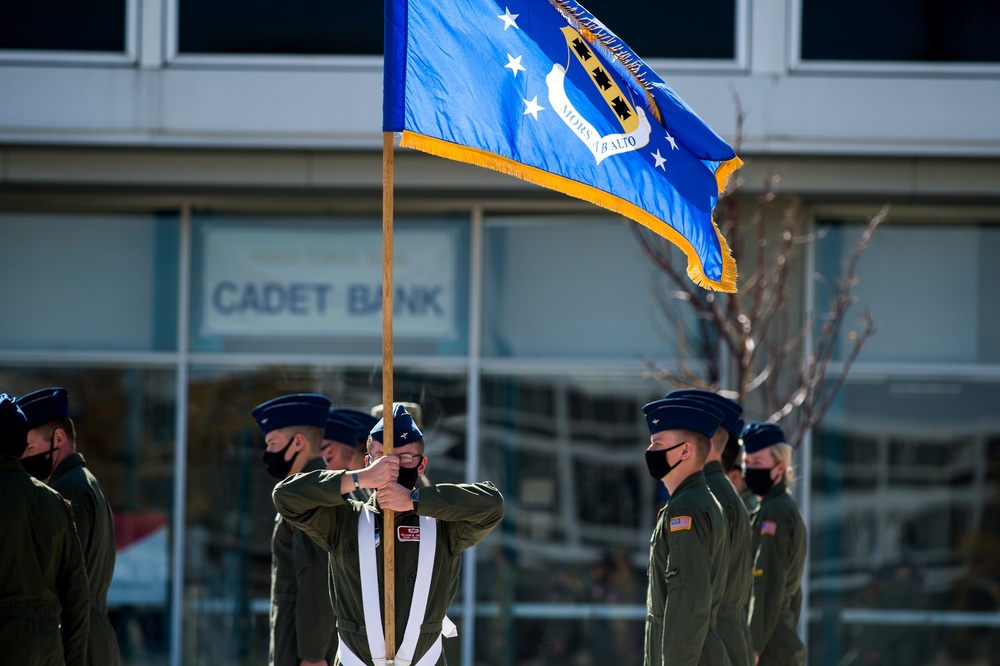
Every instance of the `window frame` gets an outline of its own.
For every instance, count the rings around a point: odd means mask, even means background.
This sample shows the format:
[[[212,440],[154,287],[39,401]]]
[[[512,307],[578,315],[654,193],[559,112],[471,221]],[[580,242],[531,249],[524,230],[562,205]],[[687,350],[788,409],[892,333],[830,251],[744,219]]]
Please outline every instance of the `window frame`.
[[[270,67],[313,70],[317,69],[348,68],[366,71],[381,71],[383,64],[383,55],[322,55],[244,54],[184,53],[179,50],[179,0],[164,0],[164,27],[165,39],[164,52],[164,66],[172,65],[199,68],[210,68],[219,67],[257,69]]]
[[[19,49],[0,49],[0,64],[26,64],[49,65],[60,64],[89,66],[90,65],[113,65],[130,66],[138,63],[140,22],[139,0],[125,0],[125,35],[124,50],[120,52],[110,51],[49,50]]]
[[[830,61],[816,61],[803,59],[801,55],[803,34],[802,25],[803,12],[802,7],[803,0],[788,0],[788,67],[790,73],[818,74],[841,73],[891,75],[889,76],[912,75],[949,76],[954,75],[973,77],[992,77],[1000,75],[1000,63],[942,63],[895,61],[844,60]]]
[[[383,54],[371,55],[334,54],[314,56],[271,54],[226,54],[184,53],[179,50],[179,0],[164,0],[164,64],[197,68],[223,67],[255,69],[265,67],[297,69],[355,69],[363,71],[381,71],[383,67]],[[749,65],[750,0],[736,0],[734,59],[701,59],[648,58],[644,61],[658,73],[681,72],[748,72]]]

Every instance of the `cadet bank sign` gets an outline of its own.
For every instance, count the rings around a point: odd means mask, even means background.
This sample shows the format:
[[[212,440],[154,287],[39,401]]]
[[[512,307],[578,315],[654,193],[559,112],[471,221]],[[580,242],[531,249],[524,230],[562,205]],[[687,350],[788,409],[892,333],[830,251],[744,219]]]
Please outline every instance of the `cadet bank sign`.
[[[202,334],[214,336],[380,338],[382,334],[382,229],[338,229],[334,231],[313,229],[272,229],[206,226],[203,231],[202,296]],[[406,339],[451,340],[457,335],[456,312],[456,233],[442,229],[397,229],[394,234],[394,335]]]

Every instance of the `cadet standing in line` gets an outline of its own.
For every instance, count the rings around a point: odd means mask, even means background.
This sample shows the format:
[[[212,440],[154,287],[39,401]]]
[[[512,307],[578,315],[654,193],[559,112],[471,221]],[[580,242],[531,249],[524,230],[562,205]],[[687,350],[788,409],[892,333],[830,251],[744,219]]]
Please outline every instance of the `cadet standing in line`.
[[[356,471],[323,471],[297,475],[276,485],[272,499],[280,514],[322,544],[330,552],[340,644],[337,664],[348,666],[370,666],[387,656],[381,606],[384,595],[383,539],[395,538],[395,616],[397,661],[422,666],[446,664],[441,638],[455,635],[455,626],[445,615],[457,593],[462,553],[479,542],[503,519],[503,497],[492,483],[440,484],[415,489],[416,478],[428,467],[421,433],[404,407],[397,405],[393,412],[393,455],[383,455],[384,420],[375,425],[367,442],[370,466]],[[395,534],[384,534],[382,512],[385,508],[395,512]],[[349,499],[348,493],[359,488],[377,489],[365,504]]]
[[[68,391],[64,388],[52,386],[17,398],[17,403],[28,419],[27,447],[21,461],[26,471],[61,494],[71,505],[87,571],[90,593],[90,614],[86,661],[92,666],[117,666],[121,660],[117,638],[107,614],[107,596],[115,568],[116,550],[113,514],[101,486],[87,467],[83,456],[77,452],[75,424],[69,416]]]
[[[368,434],[378,421],[376,417],[361,411],[343,408],[329,410],[324,432],[324,437],[321,447],[321,452],[329,470],[333,471],[362,469],[365,465],[366,445]],[[371,490],[362,488],[349,493],[351,498],[364,503],[371,494]]]
[[[748,488],[762,499],[752,527],[756,557],[753,571],[754,581],[754,595],[750,619],[755,654],[761,666],[800,666],[805,663],[805,648],[797,633],[802,600],[801,585],[807,546],[805,525],[790,493],[792,477],[792,450],[778,424],[766,423],[750,423],[742,433],[746,456],[745,480]]]
[[[58,493],[29,476],[18,461],[27,443],[28,419],[10,396],[0,393],[0,506],[3,510],[0,525],[0,639],[3,663],[44,666],[85,666],[90,612],[88,583],[82,550],[74,527],[72,510]]]
[[[337,647],[335,623],[328,579],[328,555],[312,539],[278,515],[275,520],[272,544],[269,666],[332,665]],[[325,462],[319,452],[331,400],[319,394],[293,394],[279,397],[258,405],[251,413],[265,437],[266,448],[263,459],[269,474],[279,480],[300,472],[326,469]]]
[[[651,442],[645,453],[647,467],[652,477],[665,485],[670,494],[669,502],[660,512],[651,540],[644,657],[644,666],[726,666],[730,663],[716,625],[726,583],[728,560],[727,527],[721,507],[707,486],[703,469],[713,435],[721,422],[719,411],[676,399],[664,399],[643,407]]]
[[[741,442],[740,435],[745,425],[742,419],[737,419],[735,426],[737,430],[729,432],[729,439],[721,457],[721,461],[724,471],[739,495],[752,519],[759,506],[759,499],[746,488],[743,477],[743,471],[745,455]]]
[[[743,409],[739,404],[714,392],[697,389],[684,389],[671,392],[668,396],[704,402],[708,406],[719,410],[722,420],[711,439],[711,447],[704,469],[707,485],[721,505],[727,522],[728,538],[728,562],[726,587],[718,619],[718,632],[733,666],[753,666],[753,646],[748,623],[749,608],[753,585],[752,571],[754,554],[752,544],[750,520],[744,504],[733,485],[725,475],[721,461],[722,454],[730,438],[729,433],[740,419]]]

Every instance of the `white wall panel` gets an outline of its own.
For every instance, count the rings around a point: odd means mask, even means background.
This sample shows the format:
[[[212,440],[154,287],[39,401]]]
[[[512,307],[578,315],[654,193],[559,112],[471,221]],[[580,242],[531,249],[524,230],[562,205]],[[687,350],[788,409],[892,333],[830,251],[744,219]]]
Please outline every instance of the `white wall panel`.
[[[157,145],[320,148],[324,149],[379,148],[381,139],[381,73],[364,67],[340,71],[321,69],[244,69],[177,66],[156,70],[101,66],[79,67],[18,65],[0,67],[0,142],[117,145]],[[950,77],[812,74],[775,75],[692,73],[677,74],[661,71],[668,82],[718,132],[732,141],[735,134],[734,92],[746,107],[745,152],[780,154],[819,154],[1000,156],[1000,125],[994,121],[1000,105],[1000,77]]]

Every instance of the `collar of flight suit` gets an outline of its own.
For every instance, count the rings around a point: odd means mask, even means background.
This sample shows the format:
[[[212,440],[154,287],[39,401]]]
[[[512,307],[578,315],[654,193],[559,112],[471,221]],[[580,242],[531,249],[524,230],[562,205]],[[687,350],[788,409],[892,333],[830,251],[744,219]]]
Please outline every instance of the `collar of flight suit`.
[[[673,499],[689,488],[698,485],[705,485],[705,475],[703,471],[699,470],[690,475],[682,481],[671,495],[671,499]]]
[[[783,480],[774,485],[768,493],[761,498],[761,502],[770,501],[787,493],[787,487]]]
[[[86,465],[84,458],[79,452],[74,452],[62,460],[53,471],[49,481],[51,483],[61,478],[71,470],[77,467],[85,467]]]

